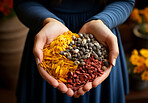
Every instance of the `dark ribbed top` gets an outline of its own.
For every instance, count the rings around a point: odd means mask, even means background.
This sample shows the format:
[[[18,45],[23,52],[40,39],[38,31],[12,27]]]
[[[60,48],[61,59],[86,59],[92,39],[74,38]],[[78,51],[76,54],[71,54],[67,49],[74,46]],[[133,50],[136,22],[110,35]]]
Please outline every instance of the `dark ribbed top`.
[[[41,29],[42,27],[43,21],[48,17],[54,18],[60,21],[64,24],[65,24],[63,20],[61,18],[57,17],[56,12],[67,13],[80,13],[94,11],[98,12],[96,13],[85,22],[96,19],[100,19],[111,29],[112,29],[122,23],[127,19],[131,12],[133,8],[134,2],[136,0],[105,0],[108,1],[106,6],[104,6],[104,4],[98,0],[99,1],[91,0],[62,0],[62,2],[60,5],[56,6],[50,6],[49,1],[50,0],[14,0],[14,7],[17,14],[21,21],[32,30],[37,31]]]

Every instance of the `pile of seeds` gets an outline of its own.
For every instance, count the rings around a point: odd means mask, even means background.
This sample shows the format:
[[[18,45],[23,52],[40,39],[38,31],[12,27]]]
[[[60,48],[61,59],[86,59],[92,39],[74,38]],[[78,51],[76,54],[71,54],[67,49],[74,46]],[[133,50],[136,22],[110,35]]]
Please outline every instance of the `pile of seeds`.
[[[68,77],[66,78],[67,82],[65,82],[65,83],[67,87],[72,89],[72,90],[76,91],[81,87],[82,87],[88,82],[92,82],[94,79],[103,74],[103,70],[106,70],[109,65],[108,58],[108,52],[106,48],[100,43],[96,40],[92,34],[78,33],[79,37],[77,38],[74,36],[72,36],[72,40],[68,47],[65,51],[60,51],[60,54],[66,56],[68,59],[73,61],[74,63],[74,65],[79,65],[75,72],[70,72],[68,73]]]
[[[72,36],[72,40],[73,39],[66,50],[64,51],[60,51],[60,54],[65,56],[69,59],[75,62],[73,63],[76,65],[81,65],[81,66],[85,65],[85,64],[84,60],[90,57],[91,53],[94,57],[94,58],[98,60],[103,62],[103,64],[107,67],[109,65],[108,58],[108,53],[106,48],[96,40],[92,34],[88,34],[88,35],[84,33],[82,34],[83,33],[78,33],[79,37],[77,38],[74,36]]]
[[[103,64],[102,61],[99,61],[92,56],[90,58],[86,59],[85,60],[85,65],[81,66],[79,65],[75,72],[69,72],[68,75],[67,82],[65,83],[67,87],[72,89],[72,90],[76,91],[81,87],[83,87],[86,83],[91,82],[99,76],[101,76],[103,74],[103,70],[101,69]]]
[[[46,46],[43,51],[44,56],[43,61],[41,65],[49,74],[59,81],[65,83],[67,87],[72,89],[72,90],[76,91],[81,87],[83,87],[87,82],[91,82],[97,77],[102,75],[104,70],[106,70],[109,65],[108,58],[108,52],[106,48],[94,38],[95,37],[91,34],[80,33],[76,34],[69,31],[68,31],[54,39],[55,40],[51,42],[50,45]]]

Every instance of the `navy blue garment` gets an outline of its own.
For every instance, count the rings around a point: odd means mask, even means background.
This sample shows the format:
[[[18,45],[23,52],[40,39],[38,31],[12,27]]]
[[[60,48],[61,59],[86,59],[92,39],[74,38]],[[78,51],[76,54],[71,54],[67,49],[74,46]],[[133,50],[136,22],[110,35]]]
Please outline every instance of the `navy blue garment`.
[[[129,90],[128,83],[127,69],[125,59],[124,53],[120,37],[117,26],[125,21],[128,17],[133,8],[134,4],[134,0],[103,0],[107,2],[105,3],[101,0],[63,0],[58,6],[50,5],[50,0],[14,0],[14,7],[17,14],[19,18],[26,26],[30,28],[30,30],[27,37],[25,46],[21,65],[19,78],[17,90],[17,95],[18,103],[124,103],[125,101],[124,95],[128,93]],[[33,53],[33,45],[35,35],[37,34],[42,27],[43,21],[48,17],[55,18],[61,22],[69,28],[73,32],[78,33],[82,26],[87,22],[92,20],[101,19],[108,28],[112,30],[112,32],[116,35],[118,39],[119,49],[119,55],[116,62],[116,66],[112,68],[112,69],[108,78],[95,88],[92,89],[83,96],[80,96],[80,98],[76,99],[72,97],[69,97],[47,83],[40,75],[37,69]]]

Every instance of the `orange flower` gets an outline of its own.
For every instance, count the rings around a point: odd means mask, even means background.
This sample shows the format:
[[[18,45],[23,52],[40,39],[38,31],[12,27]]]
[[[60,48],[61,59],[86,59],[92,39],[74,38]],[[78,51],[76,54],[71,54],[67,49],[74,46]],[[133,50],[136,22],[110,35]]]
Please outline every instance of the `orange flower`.
[[[148,80],[148,71],[144,71],[141,76],[142,80]]]
[[[143,15],[145,13],[144,10],[139,10],[139,14]]]
[[[145,62],[145,58],[142,56],[140,56],[138,60],[137,66],[138,65],[143,65]]]
[[[148,28],[146,28],[146,33],[148,33]]]
[[[135,49],[132,51],[132,55],[138,55],[138,53],[137,49]]]
[[[137,65],[139,57],[138,55],[131,55],[130,60],[130,61],[133,65]]]
[[[145,58],[141,56],[137,55],[133,55],[130,57],[130,62],[134,65],[138,65],[136,66],[140,65],[143,65],[145,62]]]
[[[130,58],[130,61],[134,67],[133,69],[132,67],[133,74],[137,74],[141,75],[142,80],[148,80],[148,70],[147,72],[148,68],[148,49],[142,49],[138,51],[135,49],[132,51],[132,54]]]
[[[148,57],[145,61],[145,64],[147,68],[148,66]]]
[[[148,12],[146,13],[144,13],[144,19],[147,24],[148,22]]]
[[[135,67],[133,71],[135,73],[139,73],[137,74],[144,72],[142,71],[146,70],[146,66],[144,65],[140,65],[136,67]]]
[[[144,13],[148,13],[148,7],[145,7],[144,9]]]
[[[148,49],[141,49],[140,52],[140,54],[146,58],[148,58]]]
[[[131,20],[135,21],[139,23],[142,23],[142,20],[139,14],[139,11],[136,7],[132,12],[130,16]]]
[[[143,10],[139,10],[139,13],[144,16],[144,21],[148,23],[148,7],[144,8]]]
[[[145,7],[145,11],[148,12],[148,7]]]

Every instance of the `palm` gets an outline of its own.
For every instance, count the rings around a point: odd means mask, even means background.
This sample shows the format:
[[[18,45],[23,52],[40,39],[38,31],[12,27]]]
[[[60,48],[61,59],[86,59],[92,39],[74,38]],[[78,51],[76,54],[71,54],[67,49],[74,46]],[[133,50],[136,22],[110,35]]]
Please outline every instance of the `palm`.
[[[47,45],[53,41],[57,36],[63,34],[63,33],[68,31],[68,28],[66,27],[62,24],[53,23],[49,23],[45,25],[43,29],[44,34],[43,38],[45,43],[45,45]]]
[[[91,21],[87,23],[81,28],[80,33],[93,34],[97,40],[105,46],[109,48],[109,60],[111,64],[113,62],[113,58],[116,58],[118,54],[118,50],[117,41],[115,36],[103,23],[99,21],[100,22],[96,21]],[[103,75],[101,77],[97,77],[91,84],[91,82],[87,83],[84,87],[79,89],[74,95],[75,97],[79,97],[80,95],[84,95],[85,92],[90,90],[92,87],[96,87],[100,84],[109,76],[111,69],[112,66],[111,65],[106,69],[108,70],[105,70]],[[115,52],[116,50],[117,52],[117,53]]]
[[[63,34],[63,33],[68,31],[68,28],[66,27],[61,23],[50,22],[49,24],[48,22],[36,36],[35,38],[34,49],[34,54],[36,58],[39,58],[39,62],[40,61],[44,60],[43,59],[43,51],[42,51],[45,46],[51,43],[54,39],[55,38],[59,35]],[[37,65],[40,75],[50,84],[54,87],[57,87],[61,92],[66,93],[68,94],[66,95],[73,96],[73,94],[74,94],[72,90],[67,88],[65,84],[63,83],[58,82],[55,78],[49,75],[40,65],[41,62],[39,63],[37,63]]]
[[[45,46],[51,43],[54,39],[55,38],[59,35],[63,34],[63,33],[68,31],[68,28],[63,25],[62,23],[58,22],[50,22],[46,24],[42,29],[36,36],[35,38],[34,49],[33,49],[35,57],[37,62],[37,66],[40,74],[46,81],[54,87],[57,87],[61,92],[66,93],[67,93],[68,96],[72,96],[79,97],[79,96],[84,94],[85,92],[90,90],[93,87],[95,87],[104,81],[108,76],[111,70],[111,66],[109,67],[108,68],[101,77],[96,78],[91,84],[91,82],[87,83],[84,87],[80,88],[74,95],[73,89],[72,91],[69,87],[68,89],[64,83],[62,83],[58,82],[55,78],[49,75],[40,65],[40,64],[43,59],[43,53],[42,51]],[[117,52],[118,47],[116,42],[116,40],[111,38],[115,38],[115,37],[110,30],[105,27],[103,27],[95,22],[90,22],[85,24],[80,31],[82,33],[90,33],[94,34],[94,35],[98,41],[102,43],[104,46],[108,46],[109,48],[110,53],[109,55],[110,61],[112,64],[112,55],[114,52],[114,48]],[[116,53],[116,57],[118,54],[119,53]],[[114,40],[115,40],[115,42],[113,42]],[[117,46],[117,50],[116,48]],[[115,45],[115,48],[114,47]]]

